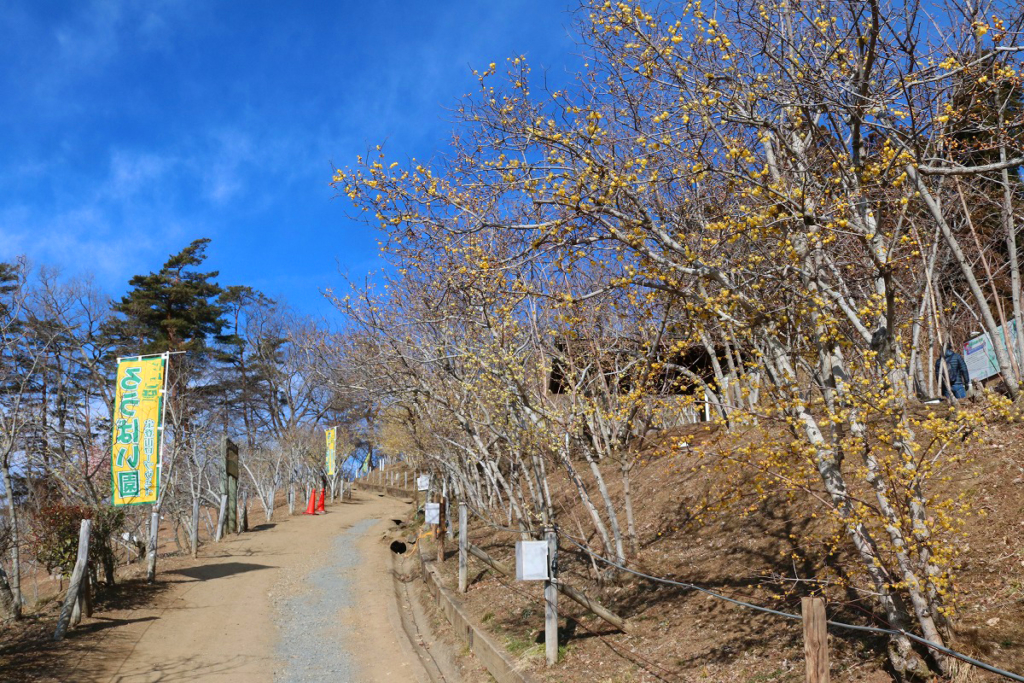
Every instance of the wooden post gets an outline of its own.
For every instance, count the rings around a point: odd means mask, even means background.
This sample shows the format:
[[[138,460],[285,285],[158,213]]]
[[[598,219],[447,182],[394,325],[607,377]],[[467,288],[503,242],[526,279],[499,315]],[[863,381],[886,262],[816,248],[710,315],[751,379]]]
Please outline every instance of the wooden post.
[[[437,548],[437,559],[438,563],[443,563],[445,558],[445,539],[446,535],[445,531],[446,517],[446,498],[441,497],[439,503],[439,519],[435,531],[435,537]]]
[[[226,492],[221,494],[220,507],[215,537],[215,541],[218,542],[222,539],[226,531],[228,504],[228,495]]]
[[[468,571],[467,554],[468,532],[467,525],[468,511],[468,507],[465,502],[459,501],[459,563],[458,568],[459,572],[458,585],[458,589],[460,593],[467,593],[468,584]]]
[[[558,541],[557,534],[554,529],[549,527],[544,530],[548,548],[548,578],[544,585],[545,613],[545,640],[546,662],[549,667],[558,662],[558,646],[557,575],[557,553]]]
[[[806,663],[806,683],[829,683],[829,671],[825,601],[822,597],[803,597],[801,602],[803,621],[804,644]]]
[[[59,641],[64,638],[75,607],[78,602],[80,585],[86,570],[88,560],[89,540],[92,521],[87,519],[81,522],[78,550],[75,565],[71,577],[67,594],[59,615],[56,629],[54,635],[54,640]]]

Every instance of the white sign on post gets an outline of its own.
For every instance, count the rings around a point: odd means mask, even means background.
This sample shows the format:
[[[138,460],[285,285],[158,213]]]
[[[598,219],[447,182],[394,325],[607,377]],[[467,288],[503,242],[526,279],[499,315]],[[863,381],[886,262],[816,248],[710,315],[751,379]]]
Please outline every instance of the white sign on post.
[[[549,579],[548,568],[548,546],[547,541],[516,541],[516,579],[520,581],[532,581],[545,580]]]
[[[424,520],[426,524],[431,524],[436,525],[440,523],[440,503],[431,503],[427,502],[424,507]]]
[[[417,491],[427,491],[429,488],[430,478],[430,474],[425,474],[417,476]]]

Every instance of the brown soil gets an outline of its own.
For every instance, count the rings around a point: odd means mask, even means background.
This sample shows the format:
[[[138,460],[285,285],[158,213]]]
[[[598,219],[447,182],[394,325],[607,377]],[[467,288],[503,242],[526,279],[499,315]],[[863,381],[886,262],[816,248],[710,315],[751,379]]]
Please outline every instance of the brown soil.
[[[357,492],[354,501],[329,505],[327,515],[287,517],[285,509],[270,524],[254,524],[254,530],[202,548],[198,560],[182,557],[160,558],[157,584],[149,587],[137,578],[128,578],[98,602],[94,615],[69,632],[67,640],[57,646],[48,641],[54,629],[55,603],[6,632],[0,640],[0,681],[105,681],[132,682],[207,680],[248,682],[271,681],[282,667],[276,648],[280,602],[306,589],[303,578],[326,561],[330,539],[358,521],[369,518],[381,520],[358,541],[363,562],[356,568],[357,604],[337,615],[338,630],[308,635],[329,647],[340,641],[341,633],[360,634],[346,644],[363,681],[425,681],[424,672],[399,626],[387,547],[379,542],[392,517],[402,517],[408,506],[396,500]]]
[[[558,598],[563,628],[568,627],[560,664],[544,668],[542,584],[501,577],[470,557],[470,587],[464,602],[538,679],[565,683],[667,681],[804,681],[801,622],[756,613],[685,589],[632,577],[599,585],[589,559],[563,540],[558,558],[562,578],[629,619],[635,632],[624,635],[564,597]],[[736,507],[701,515],[701,508],[724,483],[715,472],[696,471],[683,455],[651,458],[640,466],[633,480],[640,550],[631,566],[652,575],[700,585],[729,596],[799,615],[801,596],[816,588],[792,579],[820,576],[827,569],[841,572],[846,559],[825,554],[820,520],[814,520],[807,505],[775,499],[758,505],[755,514],[742,515]],[[953,647],[1010,671],[1024,672],[1024,552],[1020,544],[1024,517],[1024,427],[1003,424],[990,428],[984,445],[975,449],[976,461],[949,485],[965,489],[985,515],[968,518],[958,585],[960,603]],[[829,629],[832,682],[891,682],[886,668],[885,639]],[[855,624],[878,624],[870,597],[842,591],[829,597],[828,618]],[[473,519],[470,526],[470,540],[504,563],[514,566],[514,544],[518,536]],[[562,531],[579,538],[589,526],[586,514],[573,501],[574,495],[557,476],[552,477]],[[449,587],[457,584],[455,553],[441,568]],[[617,503],[622,501],[614,467],[604,472]],[[691,434],[690,443],[725,438],[720,434]],[[975,671],[968,681],[1004,680]],[[599,549],[601,543],[592,537],[587,541]]]

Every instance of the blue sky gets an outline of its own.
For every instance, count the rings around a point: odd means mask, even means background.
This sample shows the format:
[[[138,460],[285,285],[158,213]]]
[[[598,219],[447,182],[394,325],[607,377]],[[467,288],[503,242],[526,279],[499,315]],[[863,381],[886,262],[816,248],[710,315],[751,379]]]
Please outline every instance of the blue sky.
[[[341,283],[339,269],[357,278],[378,267],[374,230],[347,218],[348,206],[329,187],[332,165],[345,166],[376,143],[386,141],[390,155],[426,159],[444,151],[451,127],[446,109],[476,85],[470,69],[525,53],[536,73],[545,68],[554,82],[563,82],[579,62],[569,28],[576,3],[559,0],[498,0],[358,2],[201,2],[197,0],[152,0],[132,2],[30,0],[0,4],[0,203],[0,261],[24,254],[36,265],[58,266],[67,276],[93,275],[99,287],[120,297],[130,276],[157,269],[167,257],[198,237],[212,238],[207,266],[221,271],[220,284],[248,284],[314,315],[329,311],[317,290]]]

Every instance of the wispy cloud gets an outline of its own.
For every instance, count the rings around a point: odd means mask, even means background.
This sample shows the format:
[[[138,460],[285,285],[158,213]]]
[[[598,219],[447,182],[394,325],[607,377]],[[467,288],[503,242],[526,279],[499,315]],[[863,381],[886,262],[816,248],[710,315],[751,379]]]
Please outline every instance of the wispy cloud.
[[[550,26],[550,0],[508,0],[499,4],[460,0],[449,3],[259,3],[243,8],[191,0],[84,0],[79,3],[34,3],[22,0],[0,12],[0,64],[0,88],[11,100],[0,112],[0,260],[21,254],[76,274],[95,270],[99,284],[118,290],[132,274],[157,268],[166,256],[200,235],[215,239],[210,257],[232,282],[256,282],[273,293],[319,298],[315,290],[336,278],[336,256],[354,276],[375,264],[374,230],[347,220],[344,200],[331,202],[330,164],[348,165],[371,145],[387,141],[392,154],[426,159],[446,147],[450,125],[447,107],[476,84],[469,70],[520,52],[552,54],[562,28]]]

